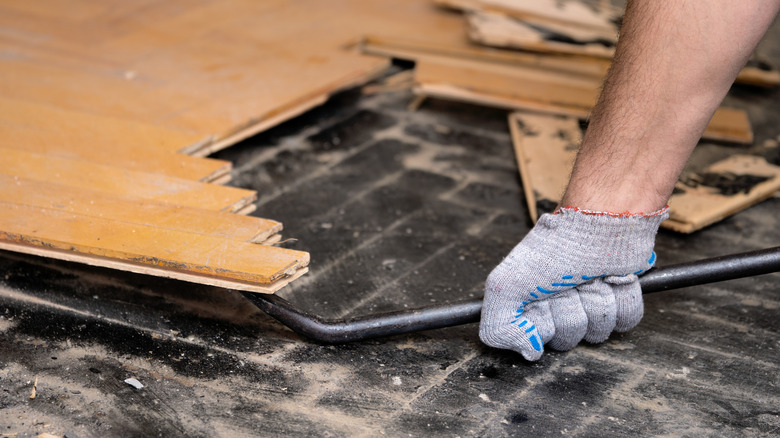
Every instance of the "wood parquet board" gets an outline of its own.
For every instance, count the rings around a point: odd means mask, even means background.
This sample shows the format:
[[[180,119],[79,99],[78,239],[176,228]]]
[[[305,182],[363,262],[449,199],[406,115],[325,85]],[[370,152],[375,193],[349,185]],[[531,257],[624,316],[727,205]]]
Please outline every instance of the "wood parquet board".
[[[87,114],[75,114],[40,105],[8,100],[0,98],[0,114],[5,115],[0,121],[0,130],[4,147],[54,157],[73,159],[174,177],[203,182],[227,182],[230,178],[231,162],[194,157],[164,150],[166,146],[176,147],[176,143],[167,142],[169,132],[161,132],[145,141],[135,130],[144,128],[143,124],[133,122],[124,130],[130,135],[116,135],[124,126],[111,126],[115,120]],[[105,147],[95,147],[95,143]],[[177,132],[172,137],[179,137]]]
[[[0,175],[0,201],[52,210],[59,210],[65,212],[169,230],[209,235],[222,238],[257,243],[267,242],[282,230],[282,224],[272,220],[218,211],[190,207],[131,196],[31,179],[17,176]]]
[[[0,248],[35,254],[45,253],[47,256],[101,266],[111,267],[216,285],[231,283],[231,288],[261,292],[271,292],[275,281],[302,274],[308,264],[308,254],[276,247],[210,236],[122,222],[0,201]]]
[[[71,187],[89,190],[95,190],[118,195],[134,196],[191,207],[215,211],[237,212],[251,205],[256,198],[256,192],[248,190],[199,182],[152,173],[135,171],[74,159],[69,159],[26,152],[14,149],[0,148],[0,154],[3,158],[3,165],[0,169],[0,174],[10,176],[22,176],[33,180],[53,182]]]

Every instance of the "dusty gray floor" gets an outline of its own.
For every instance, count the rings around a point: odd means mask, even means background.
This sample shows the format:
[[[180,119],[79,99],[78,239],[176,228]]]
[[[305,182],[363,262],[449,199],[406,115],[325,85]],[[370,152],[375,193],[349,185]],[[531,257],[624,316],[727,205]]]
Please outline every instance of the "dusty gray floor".
[[[481,346],[475,324],[341,346],[318,345],[296,335],[251,305],[240,293],[2,252],[0,256],[0,436],[34,436],[43,432],[64,436],[447,436],[777,436],[780,432],[780,372],[779,273],[648,296],[644,321],[635,329],[599,345],[583,345],[568,353],[547,352],[539,363],[527,363],[518,355]],[[356,316],[480,296],[485,275],[529,229],[504,112],[431,100],[414,113],[405,110],[411,96],[405,92],[366,96],[354,91],[337,96],[326,106],[218,154],[235,162],[234,184],[260,191],[257,215],[283,220],[291,246],[312,252],[311,273],[279,294],[302,308],[326,317]],[[660,265],[779,245],[780,241],[780,199],[773,198],[690,237],[662,231],[657,244]],[[759,144],[780,134],[779,91],[734,89],[728,103],[750,110]],[[704,144],[696,160],[703,161],[741,148]],[[778,159],[777,149],[758,147],[751,150]],[[122,382],[132,376],[146,386],[140,391]],[[780,59],[775,47],[765,47],[764,53]],[[37,397],[29,396],[37,378]]]

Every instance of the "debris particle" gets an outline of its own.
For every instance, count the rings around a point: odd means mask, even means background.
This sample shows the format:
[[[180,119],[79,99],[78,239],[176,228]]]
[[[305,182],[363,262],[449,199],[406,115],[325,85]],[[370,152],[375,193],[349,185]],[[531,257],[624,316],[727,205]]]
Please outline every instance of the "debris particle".
[[[144,386],[141,382],[134,378],[129,378],[123,381],[125,383],[132,386],[137,389],[142,389]]]
[[[31,393],[29,398],[31,399],[35,399],[36,398],[36,394],[37,388],[38,378],[36,377],[34,382],[33,385]]]
[[[395,376],[393,378],[392,376],[392,381],[393,385],[399,386],[402,385],[401,377]]]
[[[479,393],[479,398],[484,401],[486,402],[490,402],[491,401],[489,397],[486,394],[482,393],[480,395]]]

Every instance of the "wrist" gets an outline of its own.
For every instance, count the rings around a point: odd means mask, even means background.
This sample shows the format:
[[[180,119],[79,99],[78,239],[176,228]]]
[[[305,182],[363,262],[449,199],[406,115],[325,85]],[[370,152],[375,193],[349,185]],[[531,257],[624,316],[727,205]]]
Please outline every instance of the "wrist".
[[[583,211],[616,213],[614,214],[642,215],[652,213],[664,209],[674,187],[659,187],[659,184],[648,182],[641,183],[627,178],[623,182],[615,181],[611,184],[600,184],[597,188],[592,181],[580,181],[573,175],[570,183],[558,207],[573,207]]]

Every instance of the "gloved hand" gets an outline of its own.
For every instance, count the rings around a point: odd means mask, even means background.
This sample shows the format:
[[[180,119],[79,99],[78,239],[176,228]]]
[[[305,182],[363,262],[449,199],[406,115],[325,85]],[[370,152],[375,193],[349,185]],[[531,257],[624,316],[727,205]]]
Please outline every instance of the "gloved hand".
[[[617,214],[586,211],[568,207],[542,216],[530,232],[491,273],[487,280],[480,325],[480,338],[486,345],[517,351],[530,361],[539,360],[546,344],[557,350],[570,350],[583,339],[595,343],[605,341],[613,330],[626,331],[637,325],[643,314],[643,302],[637,276],[651,268],[655,264],[654,241],[660,223],[668,217],[668,207],[650,214]]]

